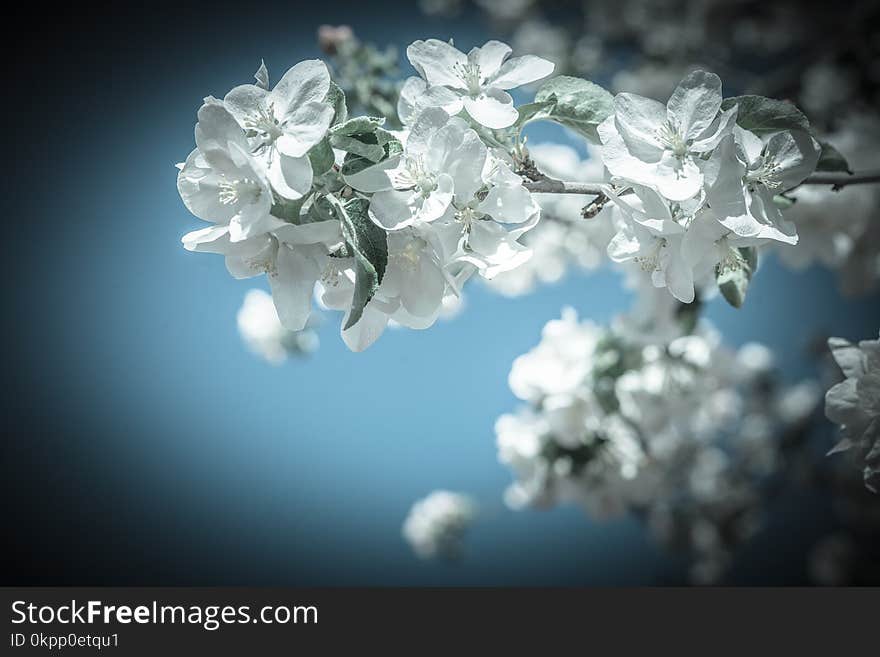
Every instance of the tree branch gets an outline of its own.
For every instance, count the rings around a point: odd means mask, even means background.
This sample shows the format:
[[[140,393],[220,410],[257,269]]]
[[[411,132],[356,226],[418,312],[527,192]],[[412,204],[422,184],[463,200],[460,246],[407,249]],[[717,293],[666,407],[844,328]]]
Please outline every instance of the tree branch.
[[[866,170],[851,174],[843,173],[825,173],[823,172],[811,174],[802,184],[831,185],[836,189],[840,189],[848,185],[856,184],[875,183],[880,182],[880,170]]]
[[[577,194],[599,196],[603,194],[602,189],[604,183],[590,183],[561,181],[549,178],[543,178],[536,181],[527,181],[522,184],[529,192],[540,193]],[[852,174],[842,173],[815,173],[809,176],[802,184],[819,185],[831,185],[836,189],[840,189],[846,186],[855,184],[880,183],[880,170],[867,170]]]

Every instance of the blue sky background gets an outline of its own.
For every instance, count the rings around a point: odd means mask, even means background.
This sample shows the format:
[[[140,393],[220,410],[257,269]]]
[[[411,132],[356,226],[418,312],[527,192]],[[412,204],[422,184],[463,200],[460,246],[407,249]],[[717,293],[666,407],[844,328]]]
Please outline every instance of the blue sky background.
[[[656,548],[634,519],[594,524],[576,508],[511,513],[500,501],[511,474],[496,461],[493,422],[518,404],[506,385],[511,361],[536,343],[542,326],[568,304],[596,322],[605,322],[630,304],[614,271],[570,275],[560,284],[519,299],[504,299],[475,284],[469,287],[466,312],[427,331],[390,331],[365,354],[349,354],[338,336],[338,315],[326,314],[317,355],[274,368],[245,351],[234,318],[246,291],[265,280],[235,281],[225,272],[222,257],[184,252],[178,238],[201,223],[187,213],[175,190],[176,164],[192,149],[195,114],[203,95],[221,95],[250,78],[263,56],[273,81],[298,60],[319,56],[313,35],[319,23],[349,22],[364,40],[403,46],[417,38],[453,36],[461,48],[482,43],[489,35],[478,20],[439,21],[425,18],[411,7],[377,15],[365,7],[312,8],[307,20],[293,7],[251,26],[225,14],[194,22],[189,38],[157,40],[149,52],[125,48],[123,37],[108,67],[86,71],[52,132],[50,161],[27,165],[32,184],[15,191],[25,219],[15,227],[9,294],[17,313],[8,323],[7,358],[16,374],[12,413],[33,430],[7,439],[8,464],[28,490],[39,484],[47,497],[28,516],[44,525],[42,552],[61,534],[54,524],[79,533],[65,558],[85,560],[92,546],[109,544],[128,555],[89,567],[117,580],[172,583],[327,584],[623,584],[681,582],[685,564]],[[871,337],[880,325],[878,297],[849,301],[838,296],[832,276],[819,270],[795,275],[768,259],[757,277],[745,308],[737,312],[714,300],[707,313],[733,346],[759,339],[773,348],[791,381],[812,372],[805,346],[818,334]],[[410,503],[437,487],[475,495],[484,509],[468,540],[468,557],[456,565],[416,560],[399,534]],[[803,569],[803,549],[827,524],[827,510],[816,500],[782,500],[769,528],[736,564],[735,581],[798,581]],[[534,133],[534,140],[562,135],[550,128]]]

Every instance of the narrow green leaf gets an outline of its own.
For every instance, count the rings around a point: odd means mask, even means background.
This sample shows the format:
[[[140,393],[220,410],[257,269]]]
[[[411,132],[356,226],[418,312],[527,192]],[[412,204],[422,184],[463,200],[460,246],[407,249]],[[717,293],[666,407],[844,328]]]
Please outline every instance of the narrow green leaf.
[[[809,120],[795,105],[789,102],[756,95],[744,95],[725,99],[722,104],[722,109],[727,110],[735,104],[738,105],[737,122],[739,126],[760,136],[786,130],[810,130]]]
[[[541,103],[549,103],[543,110],[528,107],[527,112],[535,111],[535,115],[552,120],[574,130],[594,143],[598,142],[597,126],[613,112],[613,96],[601,86],[583,79],[567,76],[559,76],[546,82],[537,92],[534,105]]]
[[[351,309],[344,330],[356,324],[362,316],[364,308],[371,299],[382,282],[387,264],[387,240],[385,231],[376,225],[368,216],[369,200],[355,197],[339,207],[342,223],[342,232],[348,246],[355,258],[355,286]]]

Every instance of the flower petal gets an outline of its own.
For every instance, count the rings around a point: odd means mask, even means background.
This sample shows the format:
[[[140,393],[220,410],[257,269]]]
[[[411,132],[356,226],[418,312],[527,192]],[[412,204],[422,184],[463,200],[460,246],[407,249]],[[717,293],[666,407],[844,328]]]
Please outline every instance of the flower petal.
[[[479,124],[494,129],[501,129],[512,125],[518,120],[518,112],[514,106],[512,97],[504,91],[493,87],[487,90],[475,98],[464,97],[464,107],[470,116]]]
[[[267,105],[267,101],[269,93],[265,90],[252,84],[246,84],[235,87],[226,94],[223,101],[226,107],[242,126],[245,121],[261,112]]]
[[[426,82],[422,78],[414,76],[406,80],[400,93],[397,109],[400,120],[406,125],[411,124],[424,109],[431,107],[440,107],[450,115],[454,115],[462,110],[462,101],[460,95],[444,86],[434,86],[428,87]]]
[[[305,104],[313,102],[322,102],[328,94],[330,83],[329,71],[323,61],[315,59],[300,62],[288,70],[269,94],[266,100],[273,105],[276,118],[282,120]]]
[[[656,168],[656,186],[659,192],[666,198],[672,201],[685,201],[695,196],[703,186],[703,174],[690,157],[679,158],[670,152],[665,152]]]
[[[276,141],[276,146],[279,152],[290,157],[302,157],[314,146],[323,139],[334,117],[334,110],[328,104],[311,102],[298,107],[283,126],[283,133]]]
[[[496,74],[506,58],[511,54],[512,49],[506,44],[496,40],[489,40],[481,47],[472,49],[468,54],[468,59],[478,65],[483,79],[490,79]]]
[[[322,273],[319,261],[320,247],[292,247],[280,244],[276,260],[275,273],[268,275],[277,312],[282,325],[289,330],[302,330],[306,326],[311,310],[311,301],[315,283]]]
[[[407,48],[407,56],[410,62],[430,86],[438,85],[456,88],[464,88],[464,83],[453,70],[458,66],[464,67],[467,63],[467,57],[450,44],[436,39],[430,39],[425,41],[417,40]]]
[[[309,192],[313,181],[313,174],[310,161],[307,156],[292,157],[279,153],[273,159],[268,172],[268,178],[274,190],[282,197],[289,200],[297,200]]]
[[[367,193],[372,193],[392,189],[396,173],[400,170],[402,155],[395,155],[377,164],[368,167],[357,173],[344,176],[346,183],[355,189]]]
[[[722,104],[721,81],[716,74],[698,70],[687,75],[677,86],[667,104],[668,118],[677,126],[680,133],[687,141],[696,139],[714,122]]]
[[[374,223],[387,230],[398,230],[411,225],[414,220],[414,193],[409,191],[386,190],[374,194],[371,199],[369,214]]]
[[[555,70],[555,63],[534,55],[526,55],[508,60],[502,65],[495,76],[489,79],[486,85],[503,89],[510,89],[540,80],[550,75]]]
[[[348,348],[355,353],[363,351],[373,344],[383,333],[388,323],[388,316],[376,308],[374,300],[367,304],[359,321],[348,329],[341,332],[342,338]],[[348,311],[341,325],[345,326],[348,320]]]

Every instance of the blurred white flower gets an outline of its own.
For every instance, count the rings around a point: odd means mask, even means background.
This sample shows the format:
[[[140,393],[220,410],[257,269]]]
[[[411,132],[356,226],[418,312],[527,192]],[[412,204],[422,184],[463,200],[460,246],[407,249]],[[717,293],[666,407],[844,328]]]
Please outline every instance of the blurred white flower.
[[[319,344],[317,335],[311,328],[300,331],[290,331],[284,328],[280,321],[271,295],[262,290],[254,289],[247,292],[242,305],[237,314],[237,326],[242,339],[251,351],[273,365],[279,365],[292,355],[306,354],[315,351]]]
[[[435,558],[454,559],[462,556],[464,535],[473,522],[476,512],[476,505],[467,495],[443,490],[436,490],[414,504],[404,522],[402,532],[404,538],[420,558],[427,559]]]
[[[864,478],[866,486],[872,491],[877,492],[875,477],[880,473],[880,340],[864,340],[855,345],[842,338],[829,338],[829,346],[846,379],[831,388],[826,395],[826,416],[840,427],[842,439],[829,453],[833,453],[854,449],[864,460]]]

